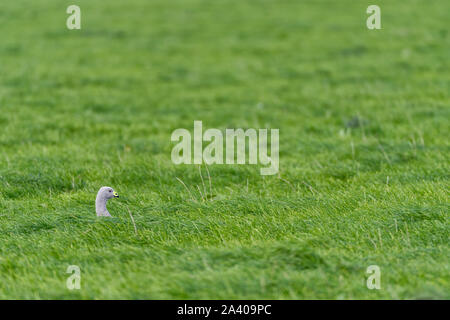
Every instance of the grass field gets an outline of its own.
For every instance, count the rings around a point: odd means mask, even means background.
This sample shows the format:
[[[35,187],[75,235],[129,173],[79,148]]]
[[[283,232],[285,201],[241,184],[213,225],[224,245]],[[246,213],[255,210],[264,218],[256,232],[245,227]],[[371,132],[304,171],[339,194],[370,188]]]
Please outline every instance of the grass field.
[[[449,159],[450,75],[449,1],[405,1],[221,0],[33,1],[17,0],[0,2],[0,298],[7,299],[220,299],[381,299],[450,298],[449,201]],[[174,165],[171,161],[171,133],[178,128],[193,129],[193,120],[202,120],[205,128],[276,128],[280,130],[280,174],[261,177],[258,165]],[[121,196],[107,204],[113,218],[96,218],[94,203],[97,190],[104,185],[112,186]],[[366,29],[367,5],[379,4],[382,14],[382,30]],[[66,7],[77,3],[82,9],[82,29],[68,31]],[[381,290],[368,290],[366,267],[377,264],[381,270]],[[81,290],[70,290],[66,287],[68,265],[81,267]],[[136,233],[129,213],[136,223]]]

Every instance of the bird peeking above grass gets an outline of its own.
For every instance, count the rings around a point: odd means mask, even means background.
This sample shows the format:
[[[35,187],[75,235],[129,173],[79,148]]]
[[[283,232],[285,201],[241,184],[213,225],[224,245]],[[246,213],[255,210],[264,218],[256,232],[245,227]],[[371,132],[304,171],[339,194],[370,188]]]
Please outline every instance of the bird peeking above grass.
[[[111,217],[111,216],[106,207],[106,204],[108,200],[113,198],[117,198],[119,197],[118,193],[114,191],[111,187],[107,187],[105,186],[100,188],[97,194],[96,201],[96,210],[97,216],[102,216]]]

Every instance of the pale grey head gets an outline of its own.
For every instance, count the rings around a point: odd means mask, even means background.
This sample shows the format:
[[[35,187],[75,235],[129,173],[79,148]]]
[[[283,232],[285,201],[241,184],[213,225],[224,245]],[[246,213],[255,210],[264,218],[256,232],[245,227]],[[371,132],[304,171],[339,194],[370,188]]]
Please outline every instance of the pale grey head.
[[[96,201],[96,210],[97,216],[106,216],[110,217],[111,216],[106,207],[106,204],[108,200],[113,198],[117,198],[119,197],[118,193],[114,191],[112,187],[110,187],[105,186],[100,188],[97,194]]]

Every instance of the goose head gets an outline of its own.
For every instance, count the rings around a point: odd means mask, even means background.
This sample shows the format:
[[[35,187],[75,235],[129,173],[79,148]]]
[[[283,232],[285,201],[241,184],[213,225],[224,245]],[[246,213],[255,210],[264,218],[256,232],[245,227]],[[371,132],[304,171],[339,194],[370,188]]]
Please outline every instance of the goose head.
[[[106,204],[108,200],[113,198],[117,198],[119,197],[118,193],[114,191],[114,189],[110,187],[105,186],[100,188],[97,194],[96,201],[96,210],[97,216],[111,216],[106,207]]]

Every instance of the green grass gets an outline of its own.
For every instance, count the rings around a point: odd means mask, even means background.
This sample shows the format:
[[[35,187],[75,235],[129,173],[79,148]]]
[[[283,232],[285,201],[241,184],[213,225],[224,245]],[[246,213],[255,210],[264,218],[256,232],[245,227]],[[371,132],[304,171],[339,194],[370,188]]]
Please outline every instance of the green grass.
[[[115,0],[103,1],[15,0],[0,3],[0,298],[62,299],[172,299],[263,299],[381,299],[450,298],[449,201],[449,58],[450,46],[448,18],[450,1],[376,1],[382,11],[382,30],[369,31],[366,27],[368,1],[263,0],[259,1],[203,0]],[[280,175],[261,177],[258,166],[209,166],[213,196],[204,201],[198,190],[210,192],[207,167],[171,164],[171,132],[179,127],[193,130],[193,120],[202,120],[204,128],[280,128]],[[104,185],[112,186],[122,197],[108,203],[113,219],[97,219],[94,206],[97,189]],[[68,31],[65,26],[67,5],[77,3],[82,8],[82,31]],[[373,263],[381,268],[381,290],[366,289],[366,268]],[[81,290],[66,289],[68,265],[81,267]],[[137,229],[135,233],[128,210],[133,214]],[[177,178],[186,183],[193,199]]]

